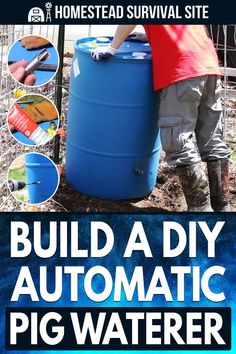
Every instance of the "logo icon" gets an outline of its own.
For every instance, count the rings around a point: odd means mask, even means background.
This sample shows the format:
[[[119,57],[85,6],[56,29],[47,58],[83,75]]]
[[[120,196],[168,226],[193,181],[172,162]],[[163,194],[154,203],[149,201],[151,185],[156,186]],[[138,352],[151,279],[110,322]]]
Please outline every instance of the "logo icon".
[[[28,14],[28,22],[45,22],[45,17],[44,13],[42,9],[38,7],[34,7],[32,8],[31,8]]]
[[[45,5],[46,11],[46,22],[52,22],[51,15],[52,4],[51,2],[47,2]]]

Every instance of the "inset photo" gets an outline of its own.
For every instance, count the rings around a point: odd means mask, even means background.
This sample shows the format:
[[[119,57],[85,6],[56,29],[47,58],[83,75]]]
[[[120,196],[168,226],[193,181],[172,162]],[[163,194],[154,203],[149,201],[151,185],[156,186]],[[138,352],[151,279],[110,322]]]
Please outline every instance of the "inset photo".
[[[57,190],[59,183],[59,173],[57,167],[51,159],[44,155],[37,153],[27,153],[16,158],[11,164],[7,175],[8,187],[11,193],[15,198],[17,200],[23,203],[30,204],[42,204],[51,198]]]
[[[10,108],[8,114],[8,124],[9,130],[13,137],[19,142],[25,145],[32,146],[37,146],[42,145],[46,143],[52,139],[55,135],[57,131],[59,124],[59,114],[57,109],[53,102],[44,96],[37,94],[30,94],[20,97]]]
[[[58,53],[56,49],[53,45],[47,38],[39,36],[33,35],[23,37],[15,42],[11,47],[8,54],[8,68],[10,73],[15,80],[21,84],[28,86],[40,86],[45,84],[52,80],[55,75],[58,69],[59,63],[59,58]]]

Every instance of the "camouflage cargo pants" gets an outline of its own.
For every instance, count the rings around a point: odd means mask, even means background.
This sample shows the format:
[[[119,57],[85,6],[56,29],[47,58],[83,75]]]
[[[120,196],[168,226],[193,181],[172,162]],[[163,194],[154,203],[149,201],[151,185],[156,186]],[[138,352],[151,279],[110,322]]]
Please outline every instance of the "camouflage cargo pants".
[[[166,159],[169,164],[178,166],[189,165],[199,162],[200,160],[205,161],[215,160],[225,158],[229,155],[227,148],[222,135],[222,107],[220,99],[221,85],[221,81],[219,77],[213,76],[203,76],[178,82],[167,87],[160,91],[160,97],[159,124],[163,150],[166,152]],[[194,132],[196,138],[194,140]]]

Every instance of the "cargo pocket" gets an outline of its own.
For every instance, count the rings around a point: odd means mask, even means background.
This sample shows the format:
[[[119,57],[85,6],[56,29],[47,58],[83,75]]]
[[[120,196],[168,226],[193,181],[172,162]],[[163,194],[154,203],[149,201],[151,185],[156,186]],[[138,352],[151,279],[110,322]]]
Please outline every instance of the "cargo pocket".
[[[205,81],[205,77],[200,77],[202,78],[190,79],[184,80],[176,84],[176,91],[177,99],[182,102],[186,102],[197,101],[201,99],[202,93],[204,86]]]
[[[162,146],[163,150],[167,153],[181,151],[184,146],[183,136],[182,129],[182,117],[164,116],[166,117],[160,117],[159,120],[158,125],[160,129],[160,134]]]

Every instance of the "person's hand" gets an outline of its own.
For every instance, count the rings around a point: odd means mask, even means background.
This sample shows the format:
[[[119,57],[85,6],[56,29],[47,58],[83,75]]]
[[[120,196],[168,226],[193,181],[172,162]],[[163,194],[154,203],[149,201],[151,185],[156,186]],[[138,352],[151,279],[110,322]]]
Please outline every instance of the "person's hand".
[[[26,75],[25,72],[25,67],[27,66],[28,62],[23,60],[21,61],[19,61],[10,65],[9,64],[9,69],[13,77],[19,82],[25,85],[32,86],[35,84],[36,79],[35,75],[30,73],[31,74]]]
[[[132,33],[128,36],[126,40],[136,42],[140,42],[145,43],[147,42],[147,38],[145,33],[138,32],[134,32]]]
[[[91,55],[93,59],[93,60],[98,61],[105,61],[112,57],[117,51],[118,50],[110,46],[106,46],[108,47],[98,47],[94,50],[92,51]]]
[[[22,46],[26,48],[27,49],[32,49],[44,47],[51,43],[45,38],[37,36],[29,36],[22,38],[20,41]]]

